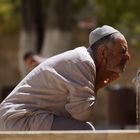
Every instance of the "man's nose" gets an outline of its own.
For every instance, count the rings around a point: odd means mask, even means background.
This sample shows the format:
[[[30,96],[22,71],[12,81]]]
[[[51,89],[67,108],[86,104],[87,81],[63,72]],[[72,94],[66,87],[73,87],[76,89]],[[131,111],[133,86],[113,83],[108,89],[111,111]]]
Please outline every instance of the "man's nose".
[[[125,53],[124,57],[126,60],[130,60],[131,58],[130,54],[128,53],[130,52],[126,52],[126,55]]]

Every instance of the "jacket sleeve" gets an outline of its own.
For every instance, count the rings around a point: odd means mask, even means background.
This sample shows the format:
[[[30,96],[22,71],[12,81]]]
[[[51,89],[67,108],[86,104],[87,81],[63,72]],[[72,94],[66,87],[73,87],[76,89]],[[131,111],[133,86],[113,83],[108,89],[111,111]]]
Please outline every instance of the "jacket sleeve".
[[[66,110],[70,113],[72,117],[78,120],[83,121],[90,121],[90,119],[94,116],[92,116],[94,108],[95,100],[94,91],[90,89],[91,88],[85,86],[85,87],[80,86],[76,88],[71,90],[69,95],[68,97],[68,101],[69,101],[65,106]]]
[[[69,94],[67,98],[67,103],[65,106],[66,110],[70,113],[72,117],[78,120],[83,121],[90,121],[90,119],[94,116],[92,116],[93,114],[95,102],[94,82],[95,78],[95,68],[89,63],[85,62],[81,64],[80,63],[74,66],[73,67],[72,72],[73,70],[73,74],[71,76],[71,83],[69,86]]]

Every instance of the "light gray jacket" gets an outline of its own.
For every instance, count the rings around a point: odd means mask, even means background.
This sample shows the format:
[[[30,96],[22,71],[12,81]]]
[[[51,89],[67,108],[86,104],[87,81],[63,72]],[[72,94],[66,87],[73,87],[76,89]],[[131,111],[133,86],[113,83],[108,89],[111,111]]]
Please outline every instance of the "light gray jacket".
[[[89,121],[93,112],[95,100],[94,83],[95,83],[96,71],[95,65],[90,53],[91,50],[84,47],[80,47],[73,50],[68,51],[50,58],[45,61],[38,66],[27,75],[15,88],[4,101],[0,104],[0,129],[6,129],[9,123],[16,123],[18,119],[26,118],[26,121],[30,117],[39,114],[43,114],[47,115],[46,119],[47,119],[48,130],[49,130],[53,121],[53,115],[72,117],[78,120],[85,121]],[[39,120],[37,123],[39,124]]]

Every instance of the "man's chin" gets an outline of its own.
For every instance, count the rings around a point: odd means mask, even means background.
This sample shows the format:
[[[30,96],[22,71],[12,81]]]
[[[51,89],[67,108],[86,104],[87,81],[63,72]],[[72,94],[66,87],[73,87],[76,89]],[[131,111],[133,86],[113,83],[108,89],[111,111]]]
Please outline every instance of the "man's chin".
[[[112,72],[112,75],[105,79],[107,80],[104,80],[104,84],[107,84],[112,82],[116,80],[120,77],[120,73],[118,72]]]

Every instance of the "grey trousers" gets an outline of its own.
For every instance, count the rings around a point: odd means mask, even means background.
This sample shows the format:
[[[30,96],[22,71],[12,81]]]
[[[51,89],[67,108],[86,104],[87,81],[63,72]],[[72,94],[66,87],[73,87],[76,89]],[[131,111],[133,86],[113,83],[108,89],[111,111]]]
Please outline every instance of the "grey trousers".
[[[95,130],[95,129],[92,124],[88,122],[84,122],[76,120],[72,118],[68,118],[64,117],[54,116],[54,120],[52,125],[51,130]]]
[[[2,127],[1,128],[2,124],[0,124],[0,131],[23,131],[40,130],[44,131],[49,130],[95,130],[91,123],[87,122],[84,122],[76,120],[72,118],[62,117],[56,116],[54,115],[50,120],[49,122],[47,119],[47,115],[45,114],[41,114],[34,116],[30,117],[18,118],[12,119],[6,122],[4,126],[6,127]],[[52,122],[52,126],[51,124],[50,122]]]

